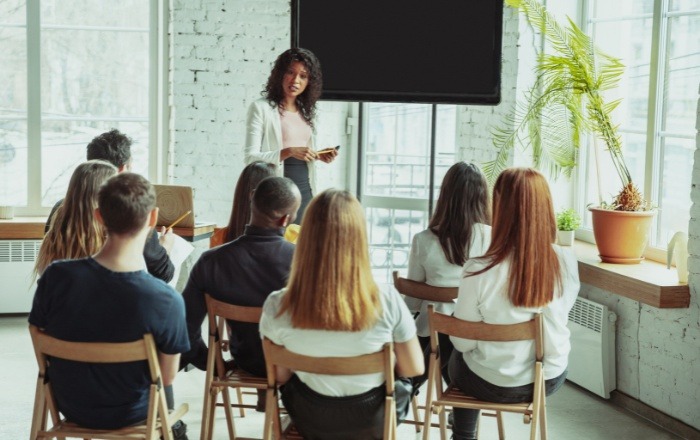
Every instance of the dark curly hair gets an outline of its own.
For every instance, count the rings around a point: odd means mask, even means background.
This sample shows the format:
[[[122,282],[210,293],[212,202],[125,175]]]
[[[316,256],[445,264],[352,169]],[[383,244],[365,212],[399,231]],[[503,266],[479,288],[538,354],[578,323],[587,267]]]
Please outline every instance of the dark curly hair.
[[[87,160],[91,160],[98,159],[108,161],[118,168],[125,166],[131,159],[131,151],[132,139],[127,136],[116,129],[113,129],[108,132],[103,133],[95,137],[87,146]]]
[[[308,71],[309,77],[307,86],[303,93],[297,97],[296,103],[304,120],[313,127],[313,122],[316,112],[316,103],[320,97],[322,92],[322,74],[320,62],[312,52],[306,49],[300,48],[293,48],[287,50],[278,56],[276,60],[262,95],[273,105],[278,107],[281,112],[284,108],[283,103],[284,94],[282,85],[284,76],[291,64],[296,61],[303,63]]]

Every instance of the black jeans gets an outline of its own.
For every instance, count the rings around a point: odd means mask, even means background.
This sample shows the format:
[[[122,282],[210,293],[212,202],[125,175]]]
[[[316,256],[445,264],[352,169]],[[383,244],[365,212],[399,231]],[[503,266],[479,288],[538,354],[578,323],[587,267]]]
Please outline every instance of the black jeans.
[[[439,359],[440,363],[441,373],[444,380],[449,384],[448,364],[451,354],[454,348],[448,335],[440,333],[438,334],[440,357]],[[423,352],[425,369],[422,375],[412,378],[414,384],[414,388],[417,390],[425,383],[428,378],[429,370],[429,361],[431,352],[430,341],[430,337],[424,337],[418,336],[419,343]]]
[[[469,369],[461,352],[454,350],[449,362],[449,374],[456,386],[467,394],[481,400],[502,403],[517,403],[531,401],[533,394],[533,384],[514,387],[501,387],[493,384],[483,379]],[[453,439],[458,440],[467,440],[476,439],[477,424],[480,410],[454,408]],[[567,374],[565,370],[560,376],[545,381],[545,395],[549,396],[561,387],[565,380]]]
[[[300,434],[307,440],[339,440],[374,439],[381,440],[383,436],[385,388],[384,384],[358,395],[342,397],[333,397],[320,394],[310,388],[293,375],[287,383],[280,388],[283,403]],[[395,399],[397,411],[397,422],[404,419],[410,403],[412,387],[409,380],[397,378],[395,382]]]

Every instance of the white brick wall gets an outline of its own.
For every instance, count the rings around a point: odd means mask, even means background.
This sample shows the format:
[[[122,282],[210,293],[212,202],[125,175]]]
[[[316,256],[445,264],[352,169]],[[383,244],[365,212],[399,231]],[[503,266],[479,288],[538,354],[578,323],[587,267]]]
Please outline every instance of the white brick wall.
[[[175,184],[190,185],[195,189],[195,209],[199,219],[225,224],[229,217],[233,192],[238,177],[244,165],[243,151],[246,112],[250,103],[259,98],[275,58],[290,46],[290,5],[288,0],[246,0],[242,1],[174,0],[171,9],[171,73],[172,79],[170,180]],[[318,139],[320,145],[347,145],[344,153],[348,152],[345,125],[349,103],[321,103]],[[331,186],[343,186],[346,174],[343,154],[333,165],[319,164],[319,188]]]

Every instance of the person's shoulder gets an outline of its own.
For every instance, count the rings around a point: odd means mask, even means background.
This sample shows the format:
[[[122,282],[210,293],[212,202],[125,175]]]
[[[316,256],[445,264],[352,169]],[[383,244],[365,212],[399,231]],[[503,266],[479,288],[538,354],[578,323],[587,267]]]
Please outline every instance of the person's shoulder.
[[[90,258],[80,258],[82,259],[64,260],[57,260],[49,264],[42,276],[49,274],[52,276],[61,276],[61,274],[80,273],[87,271],[91,271],[93,267],[90,263]]]
[[[276,317],[278,313],[280,308],[281,302],[286,292],[286,287],[277,291],[272,292],[266,299],[263,306],[263,313],[270,315],[272,317]]]
[[[252,112],[253,110],[260,111],[266,111],[272,109],[272,106],[269,101],[265,98],[260,98],[255,100],[250,104],[249,108]]]

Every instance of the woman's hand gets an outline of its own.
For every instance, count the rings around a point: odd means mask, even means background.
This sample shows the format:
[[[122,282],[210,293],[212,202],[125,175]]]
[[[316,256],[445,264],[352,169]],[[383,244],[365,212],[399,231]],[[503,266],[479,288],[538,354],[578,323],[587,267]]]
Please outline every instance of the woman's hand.
[[[304,161],[309,162],[315,160],[317,157],[317,153],[312,149],[308,147],[288,147],[281,150],[281,161],[291,157]]]
[[[317,158],[322,161],[326,163],[331,163],[335,159],[338,154],[338,150],[334,148],[329,148],[331,149],[322,150],[318,152]]]

